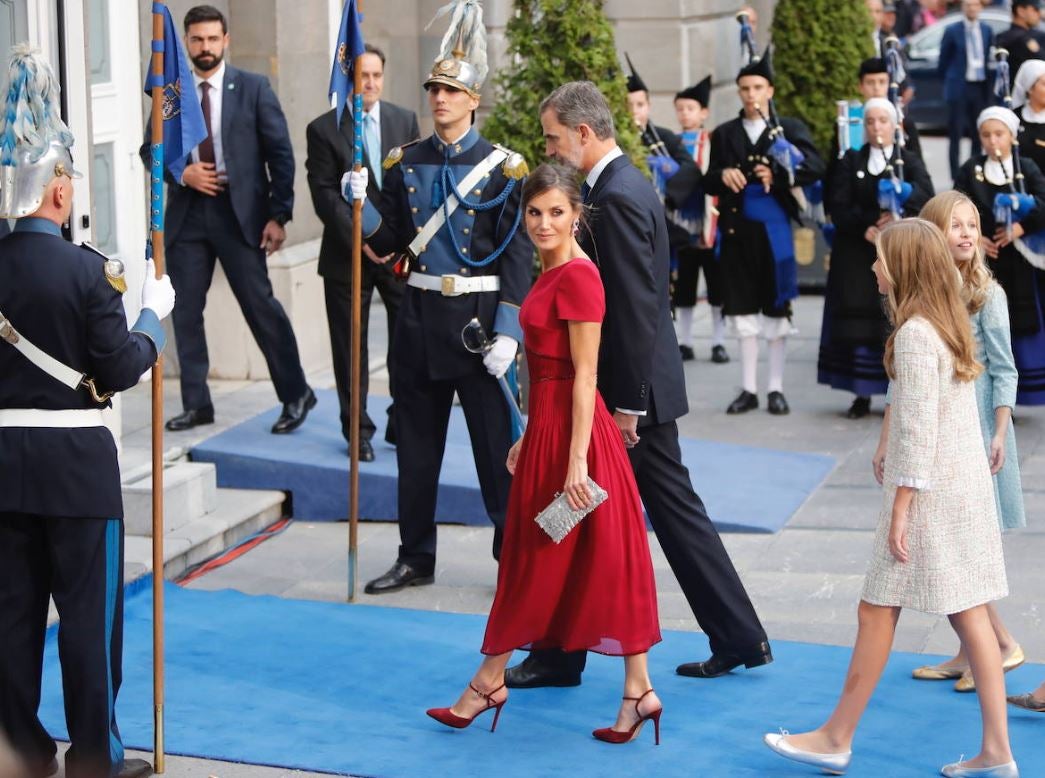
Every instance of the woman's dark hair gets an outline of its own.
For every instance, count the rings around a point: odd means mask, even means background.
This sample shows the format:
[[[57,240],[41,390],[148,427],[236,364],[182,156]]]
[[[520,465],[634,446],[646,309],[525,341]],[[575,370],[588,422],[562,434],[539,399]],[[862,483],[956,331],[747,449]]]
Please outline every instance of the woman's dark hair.
[[[586,226],[586,215],[580,187],[577,181],[577,173],[575,169],[551,163],[542,163],[527,178],[522,191],[522,207],[524,208],[535,198],[551,190],[556,189],[564,193],[571,205],[580,209],[580,221]]]

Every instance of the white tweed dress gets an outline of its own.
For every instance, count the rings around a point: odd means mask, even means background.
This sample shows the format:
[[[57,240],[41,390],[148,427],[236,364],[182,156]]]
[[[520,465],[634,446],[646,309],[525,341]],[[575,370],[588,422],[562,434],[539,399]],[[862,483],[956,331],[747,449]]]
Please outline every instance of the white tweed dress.
[[[1008,590],[992,480],[982,438],[973,381],[959,382],[954,376],[952,355],[932,325],[923,318],[915,317],[905,322],[897,333],[894,346],[895,372],[885,466],[883,505],[861,599],[872,604],[903,607],[934,614],[951,614],[1007,596]],[[895,561],[887,545],[894,499],[898,485],[917,488],[910,507],[907,533],[908,563]]]

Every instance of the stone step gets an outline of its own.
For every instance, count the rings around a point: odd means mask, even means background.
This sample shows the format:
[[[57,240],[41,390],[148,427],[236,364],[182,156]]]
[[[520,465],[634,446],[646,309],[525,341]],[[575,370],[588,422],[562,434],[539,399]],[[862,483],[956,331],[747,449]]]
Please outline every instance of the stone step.
[[[164,463],[164,530],[168,536],[201,517],[211,513],[217,506],[216,467],[211,463],[198,463],[182,461]],[[126,534],[147,537],[152,536],[152,483],[151,466],[145,466],[136,469],[125,477],[122,484]]]
[[[164,574],[168,580],[179,576],[189,568],[231,547],[245,538],[273,524],[282,517],[285,494],[280,491],[228,489],[216,489],[214,510],[165,535],[164,550]],[[124,581],[127,586],[152,572],[152,538],[127,534],[125,540]],[[57,622],[57,614],[52,601],[48,621],[49,625]]]

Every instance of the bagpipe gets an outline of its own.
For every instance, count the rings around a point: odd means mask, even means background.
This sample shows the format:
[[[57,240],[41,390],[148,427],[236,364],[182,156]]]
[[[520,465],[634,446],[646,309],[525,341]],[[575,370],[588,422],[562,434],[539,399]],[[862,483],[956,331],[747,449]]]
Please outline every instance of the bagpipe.
[[[883,43],[883,51],[889,82],[887,98],[894,107],[896,118],[893,142],[893,155],[886,160],[885,171],[889,177],[878,180],[878,202],[883,211],[889,211],[897,221],[902,217],[902,211],[914,188],[904,180],[904,163],[902,151],[905,145],[905,138],[903,128],[903,107],[901,98],[900,87],[906,76],[903,66],[899,38],[890,35]],[[876,143],[884,153],[885,147],[881,138],[876,138]]]
[[[839,100],[836,103],[836,122],[838,146],[837,158],[842,159],[848,150],[858,150],[862,148],[865,142],[863,124],[863,105],[857,101]]]
[[[1013,225],[1032,212],[1037,205],[1035,197],[1027,193],[1020,155],[1019,137],[1014,137],[1011,151],[1012,165],[1012,175],[1005,169],[1000,152],[996,152],[997,161],[1005,174],[1008,192],[999,192],[994,198],[993,211],[996,223],[1005,225],[1008,236],[1012,238]],[[992,52],[995,63],[994,93],[1005,108],[1012,110],[1013,102],[1010,89],[1008,51],[997,46]],[[1030,264],[1039,269],[1045,270],[1045,230],[1013,239],[1014,245]],[[976,166],[977,180],[983,180],[982,166]]]

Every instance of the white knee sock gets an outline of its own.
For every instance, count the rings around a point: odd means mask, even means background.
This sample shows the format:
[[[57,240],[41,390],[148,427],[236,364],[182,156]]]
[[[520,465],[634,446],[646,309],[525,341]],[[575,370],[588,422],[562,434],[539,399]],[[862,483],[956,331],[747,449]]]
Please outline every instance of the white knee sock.
[[[769,341],[768,345],[769,357],[769,375],[768,390],[771,392],[775,391],[782,392],[783,377],[786,353],[786,337],[782,337]]]
[[[711,306],[712,330],[712,346],[724,345],[725,339],[725,323],[722,311],[722,306]]]
[[[757,393],[757,369],[759,345],[757,336],[746,336],[739,339],[740,344],[742,368],[742,388],[753,394]]]
[[[676,307],[677,325],[677,334],[679,345],[692,347],[693,343],[693,324],[695,311],[695,307]]]

